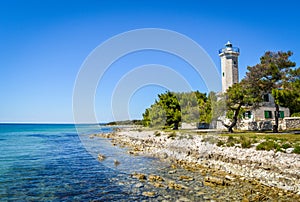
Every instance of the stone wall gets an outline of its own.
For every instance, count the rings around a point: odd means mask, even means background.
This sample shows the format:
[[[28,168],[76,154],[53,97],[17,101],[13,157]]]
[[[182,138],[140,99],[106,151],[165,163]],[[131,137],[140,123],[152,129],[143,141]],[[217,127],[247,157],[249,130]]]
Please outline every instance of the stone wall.
[[[238,123],[237,128],[241,130],[260,130],[258,131],[272,130],[273,126],[274,124],[275,126],[275,121],[273,120],[264,120],[262,121],[251,121],[245,122],[247,121],[240,121],[242,122]],[[286,117],[283,119],[279,119],[279,130],[284,130],[300,128],[300,117]]]
[[[286,129],[291,129],[300,128],[300,117],[286,117],[285,119],[284,117],[285,125]]]

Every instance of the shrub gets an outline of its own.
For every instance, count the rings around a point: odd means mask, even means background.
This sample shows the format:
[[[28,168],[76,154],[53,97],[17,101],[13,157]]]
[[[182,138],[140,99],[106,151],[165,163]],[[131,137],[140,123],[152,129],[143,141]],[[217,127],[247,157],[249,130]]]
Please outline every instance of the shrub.
[[[224,143],[222,140],[220,140],[217,142],[217,146],[221,146],[225,144]]]
[[[188,139],[194,139],[193,135],[189,134],[188,137]]]
[[[235,146],[235,143],[233,142],[228,142],[226,145],[226,146],[231,147]]]
[[[241,144],[241,147],[244,148],[250,148],[251,146],[251,140],[250,139],[245,137],[246,136],[240,136],[240,140],[239,140]]]
[[[154,136],[160,136],[162,134],[158,131],[155,131],[154,134]]]
[[[294,113],[290,116],[293,117],[300,117],[300,112],[296,112],[298,113]]]
[[[234,142],[236,141],[234,137],[232,136],[228,136],[227,141],[227,143]]]
[[[235,146],[235,143],[237,143],[237,139],[232,136],[228,136],[226,143],[226,146],[230,147]]]
[[[173,133],[169,133],[167,137],[170,138],[174,139],[176,136],[176,132],[171,132]]]
[[[291,148],[292,146],[288,143],[284,143],[281,147],[284,149]]]
[[[204,138],[203,136],[202,142],[207,142],[211,144],[217,144],[218,143],[218,139],[216,137],[212,136],[205,136]]]
[[[274,141],[270,141],[269,140],[262,142],[256,146],[256,149],[259,150],[265,150],[269,151],[274,149],[279,150],[280,150],[280,146],[276,143]]]
[[[250,139],[246,139],[246,138],[242,140],[241,144],[242,148],[250,148],[251,146],[251,140]]]
[[[294,148],[294,149],[293,153],[300,154],[300,145],[296,145]]]

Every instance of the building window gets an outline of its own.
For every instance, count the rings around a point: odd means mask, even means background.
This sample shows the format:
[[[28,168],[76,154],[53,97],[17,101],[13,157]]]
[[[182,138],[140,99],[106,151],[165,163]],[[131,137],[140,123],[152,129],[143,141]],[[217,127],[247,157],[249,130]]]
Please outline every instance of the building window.
[[[223,77],[225,76],[224,72],[222,73]]]
[[[269,102],[269,94],[264,94],[263,97],[264,102]]]
[[[284,111],[279,111],[279,118],[284,118]]]
[[[284,111],[279,111],[278,118],[284,118]],[[274,114],[276,114],[276,111],[274,111]]]
[[[284,118],[284,111],[279,111],[279,118]]]
[[[244,118],[251,118],[252,114],[251,111],[246,111],[244,114]]]
[[[265,118],[272,118],[272,111],[264,111]]]

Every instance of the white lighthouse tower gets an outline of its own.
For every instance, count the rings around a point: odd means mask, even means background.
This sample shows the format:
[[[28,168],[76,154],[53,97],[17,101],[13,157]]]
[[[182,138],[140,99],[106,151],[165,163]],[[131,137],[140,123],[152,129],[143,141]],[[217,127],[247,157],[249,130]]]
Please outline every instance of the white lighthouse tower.
[[[237,83],[239,82],[238,71],[238,57],[240,53],[240,52],[239,48],[235,47],[233,47],[229,40],[225,45],[225,47],[219,50],[219,55],[221,59],[222,80],[222,93],[225,93],[227,89],[235,83]]]

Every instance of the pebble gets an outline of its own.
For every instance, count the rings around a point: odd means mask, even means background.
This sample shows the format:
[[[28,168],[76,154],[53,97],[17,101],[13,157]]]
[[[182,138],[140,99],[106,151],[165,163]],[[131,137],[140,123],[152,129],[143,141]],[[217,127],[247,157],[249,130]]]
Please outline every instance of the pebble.
[[[286,153],[291,154],[294,150],[294,148],[287,148],[286,151]]]

